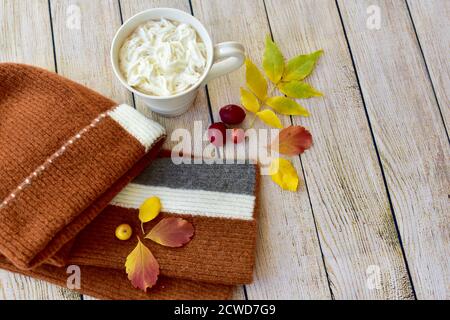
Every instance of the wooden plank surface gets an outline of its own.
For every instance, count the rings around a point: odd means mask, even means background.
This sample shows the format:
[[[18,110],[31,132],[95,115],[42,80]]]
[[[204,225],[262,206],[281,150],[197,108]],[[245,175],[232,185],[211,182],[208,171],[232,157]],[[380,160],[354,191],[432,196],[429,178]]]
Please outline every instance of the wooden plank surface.
[[[450,33],[450,1],[446,0],[407,0],[415,28],[425,59],[440,107],[446,125],[447,135],[449,131],[450,121]]]
[[[368,114],[378,148],[385,175],[416,293],[419,299],[450,299],[450,215],[448,195],[450,184],[450,150],[444,127],[409,15],[405,1],[370,1],[338,1],[357,71]],[[366,10],[369,5],[377,5],[380,9],[382,19],[380,30],[369,30],[366,26]]]
[[[52,70],[54,69],[54,62],[52,42],[52,38],[48,8],[48,4],[46,0],[40,0],[34,1],[28,4],[22,1],[8,0],[1,0],[0,4],[0,60],[2,61],[26,63],[35,65]]]
[[[262,189],[261,193],[258,241],[254,283],[246,286],[248,299],[330,299],[330,294],[307,193],[303,185],[298,193],[283,191],[271,181],[270,177],[264,175],[261,180]],[[261,63],[265,36],[269,32],[269,28],[262,1],[223,1],[219,0],[211,1],[200,1],[194,0],[192,4],[194,14],[207,28],[215,42],[234,40],[243,43],[248,55],[257,63]],[[208,84],[210,98],[215,120],[219,122],[218,111],[222,105],[233,103],[239,104],[239,87],[244,85],[244,67],[242,69],[227,76],[215,80]],[[295,159],[294,164],[300,174],[301,168],[299,159]],[[255,128],[267,127],[256,122]],[[287,116],[284,120],[285,124],[289,123]],[[247,121],[244,127],[249,127]]]
[[[325,0],[283,1],[267,0],[267,10],[274,38],[288,58],[320,49],[324,49],[324,54],[312,76],[307,79],[326,95],[323,99],[311,99],[302,101],[309,109],[312,115],[308,118],[294,117],[294,123],[309,126],[315,140],[314,146],[301,157],[304,168],[314,215],[317,222],[318,229],[333,294],[336,299],[407,299],[412,297],[410,285],[380,169],[347,46],[335,2]],[[371,269],[380,271],[380,282],[375,286],[369,282]]]
[[[136,103],[137,109],[167,126],[169,136],[166,148],[174,145],[170,135],[176,128],[185,128],[193,133],[195,121],[205,130],[211,121],[208,104],[212,105],[213,118],[218,121],[218,110],[223,104],[239,103],[239,87],[244,84],[244,68],[208,84],[209,99],[203,89],[189,112],[177,118],[164,118],[150,112],[140,99],[131,95],[114,77],[109,60],[109,49],[112,38],[122,21],[143,10],[154,7],[175,7],[193,14],[205,24],[215,42],[234,40],[244,43],[250,57],[260,66],[265,34],[271,32],[287,58],[321,48],[326,51],[315,72],[307,81],[325,93],[325,98],[302,101],[311,111],[311,118],[294,118],[294,123],[308,127],[314,135],[314,147],[293,162],[304,183],[298,193],[282,192],[267,176],[262,179],[259,238],[254,284],[234,288],[234,299],[326,299],[387,298],[391,299],[430,298],[450,299],[450,222],[448,202],[450,152],[448,143],[450,75],[449,44],[450,3],[445,0],[375,0],[371,1],[287,0],[226,0],[147,0],[36,0],[30,1],[0,0],[0,61],[15,61],[38,65],[50,70],[55,69],[50,18],[51,13],[54,35],[57,71],[120,102]],[[5,271],[0,271],[0,299],[79,299],[80,295],[64,288]],[[366,26],[368,5],[377,5],[381,10],[381,30],[369,30]],[[78,10],[80,14],[79,28],[67,22]],[[292,120],[284,116],[283,125],[289,125]],[[267,128],[256,121],[255,128]],[[194,141],[204,147],[207,141]],[[395,221],[401,236],[400,243]]]
[[[9,0],[1,0],[0,5],[0,61],[17,62],[36,65],[50,70],[54,70],[54,62],[48,3],[46,0],[38,0],[30,2]],[[0,270],[0,300],[21,299],[35,299],[39,300],[54,299],[79,299],[80,295],[64,288],[52,285],[46,282],[2,270]]]
[[[80,300],[80,294],[62,287],[57,286],[41,280],[37,280],[33,278],[10,272],[4,270],[0,270],[0,300]]]
[[[131,96],[127,90],[120,84],[113,73],[109,57],[109,51],[113,36],[121,24],[119,6],[118,1],[59,0],[51,2],[51,9],[53,24],[56,58],[58,73],[87,86],[120,103],[132,103]],[[67,27],[69,8],[78,8],[80,20],[79,27]],[[101,16],[101,23],[98,22]]]

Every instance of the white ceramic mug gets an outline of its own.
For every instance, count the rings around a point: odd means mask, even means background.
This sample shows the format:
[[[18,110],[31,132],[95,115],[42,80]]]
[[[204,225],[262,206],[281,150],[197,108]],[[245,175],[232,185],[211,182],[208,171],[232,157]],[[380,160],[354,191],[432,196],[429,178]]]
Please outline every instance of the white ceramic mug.
[[[195,18],[191,15],[183,11],[171,8],[157,8],[144,11],[137,14],[126,21],[117,32],[112,43],[110,55],[113,68],[115,74],[123,85],[129,90],[138,96],[142,97],[147,106],[153,111],[166,116],[176,116],[186,112],[193,103],[199,88],[204,85],[209,81],[220,76],[227,74],[237,69],[243,64],[245,57],[244,47],[239,42],[224,42],[214,45],[208,33],[203,25]],[[196,30],[206,47],[207,55],[207,64],[204,73],[197,83],[184,91],[170,96],[154,96],[143,93],[127,84],[127,82],[119,68],[119,52],[122,45],[128,36],[140,25],[150,20],[158,20],[162,18],[185,23],[190,25]]]

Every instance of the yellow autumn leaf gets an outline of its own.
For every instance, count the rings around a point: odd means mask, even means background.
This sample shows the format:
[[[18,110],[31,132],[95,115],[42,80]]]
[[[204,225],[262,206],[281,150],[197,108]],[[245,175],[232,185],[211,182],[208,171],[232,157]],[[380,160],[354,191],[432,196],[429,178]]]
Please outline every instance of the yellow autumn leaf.
[[[128,278],[131,282],[134,287],[142,290],[145,292],[147,288],[151,288],[157,281],[159,273],[159,265],[157,261],[151,252],[138,238],[138,243],[134,250],[126,257],[125,267]]]
[[[308,110],[293,100],[283,96],[274,96],[276,97],[271,97],[266,100],[266,104],[277,112],[281,114],[288,115],[298,115],[306,117],[309,116]]]
[[[277,128],[281,128],[283,127],[281,122],[277,115],[271,110],[267,109],[256,113],[257,116],[265,123],[270,126]]]
[[[283,81],[302,80],[308,76],[313,70],[317,61],[322,54],[324,50],[319,50],[310,54],[297,56],[288,61],[285,67],[283,76],[282,77]]]
[[[241,98],[241,102],[244,107],[249,111],[255,113],[260,109],[260,104],[257,98],[252,93],[248,91],[243,88],[240,88]]]
[[[266,38],[266,44],[262,62],[264,71],[268,78],[275,84],[279,82],[283,74],[284,68],[284,58],[280,50],[276,44],[272,40],[269,34]]]
[[[310,85],[308,83],[296,80],[293,80],[288,82],[282,82],[277,85],[277,88],[284,94],[289,97],[303,99],[314,97],[324,96],[322,93],[318,91]]]
[[[150,221],[157,217],[160,212],[161,208],[161,203],[159,198],[154,196],[147,199],[143,202],[139,209],[139,219],[141,223],[145,223]]]
[[[266,100],[267,92],[267,81],[263,76],[260,71],[252,61],[248,57],[245,61],[246,69],[246,83],[249,89],[262,101]]]
[[[297,191],[299,180],[296,170],[290,161],[282,158],[277,158],[272,160],[270,167],[269,172],[273,181],[281,187],[282,189],[292,191]]]

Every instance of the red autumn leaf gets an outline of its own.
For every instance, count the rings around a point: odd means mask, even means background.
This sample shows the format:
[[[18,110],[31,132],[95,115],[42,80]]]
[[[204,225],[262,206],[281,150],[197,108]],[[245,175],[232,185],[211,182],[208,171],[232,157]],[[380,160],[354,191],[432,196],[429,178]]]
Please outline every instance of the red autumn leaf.
[[[277,148],[279,153],[292,156],[300,154],[311,147],[312,143],[312,136],[308,130],[301,126],[289,126],[289,127],[282,129],[274,143],[272,145],[273,150]]]
[[[180,247],[190,241],[194,233],[194,229],[191,223],[181,218],[169,217],[171,218],[164,218],[156,225],[152,229],[145,238],[150,239],[159,244],[170,247]]]
[[[131,282],[134,287],[142,290],[145,292],[147,288],[151,288],[157,281],[159,273],[159,265],[157,261],[151,252],[138,238],[138,243],[134,250],[128,255],[125,263],[126,271],[128,278]]]

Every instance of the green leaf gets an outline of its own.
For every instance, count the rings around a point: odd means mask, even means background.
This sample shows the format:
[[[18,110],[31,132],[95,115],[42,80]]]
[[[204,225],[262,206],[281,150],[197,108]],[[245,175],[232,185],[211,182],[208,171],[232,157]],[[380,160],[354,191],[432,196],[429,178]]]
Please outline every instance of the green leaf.
[[[260,104],[257,98],[252,93],[248,91],[243,88],[240,88],[241,98],[241,102],[244,107],[249,111],[254,113],[258,112],[260,108]]]
[[[298,115],[307,117],[309,114],[308,110],[296,102],[286,97],[282,96],[275,96],[277,97],[272,97],[268,99],[267,98],[266,104],[276,111],[277,112],[286,115]]]
[[[260,71],[256,66],[248,57],[245,61],[246,69],[246,83],[249,89],[262,101],[266,100],[267,94],[267,81],[263,76]]]
[[[307,55],[300,55],[289,60],[286,65],[282,79],[287,82],[293,80],[302,80],[308,76],[313,70],[318,59],[324,51],[322,49]]]
[[[273,127],[281,129],[283,127],[281,122],[277,115],[271,110],[267,109],[261,111],[256,113],[257,116],[266,124]]]
[[[287,82],[282,82],[277,85],[277,88],[284,94],[290,97],[295,98],[299,98],[303,99],[307,98],[323,96],[323,94],[317,90],[307,83],[301,81],[295,80]]]
[[[264,71],[268,78],[275,84],[279,82],[283,74],[284,68],[284,58],[280,50],[276,44],[272,41],[269,35],[266,38],[266,45],[264,53],[262,62]]]

